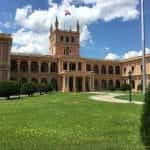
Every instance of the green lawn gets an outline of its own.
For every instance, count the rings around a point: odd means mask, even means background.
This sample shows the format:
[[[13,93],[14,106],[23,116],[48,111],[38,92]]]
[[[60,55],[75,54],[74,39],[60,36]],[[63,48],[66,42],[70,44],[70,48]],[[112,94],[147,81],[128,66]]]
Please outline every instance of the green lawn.
[[[137,101],[144,101],[144,95],[143,97],[142,93],[132,93],[132,100]],[[127,93],[127,94],[119,96],[117,96],[115,97],[121,99],[125,100],[129,100],[129,93]]]
[[[128,149],[135,150],[144,150],[144,147],[141,141],[140,134],[140,119],[142,108],[142,106],[138,106],[133,104],[116,104],[101,102],[94,101],[88,99],[89,94],[74,94],[68,93],[64,94],[60,93],[53,93],[53,94],[41,96],[23,98],[22,100],[6,101],[0,101],[0,150],[130,150]]]

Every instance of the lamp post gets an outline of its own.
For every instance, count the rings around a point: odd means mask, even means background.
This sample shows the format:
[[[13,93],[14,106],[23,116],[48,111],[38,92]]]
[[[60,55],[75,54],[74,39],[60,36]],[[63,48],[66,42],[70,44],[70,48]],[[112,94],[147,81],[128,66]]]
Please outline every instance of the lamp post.
[[[132,101],[132,87],[131,83],[132,79],[132,72],[130,70],[128,73],[129,85],[129,98],[130,104]]]
[[[142,67],[143,71],[142,69],[142,76],[143,84],[142,87],[143,85],[142,90],[144,95],[145,94],[146,88],[146,71],[145,56],[145,31],[144,16],[144,0],[141,0],[141,39],[142,53],[143,51],[142,56]]]

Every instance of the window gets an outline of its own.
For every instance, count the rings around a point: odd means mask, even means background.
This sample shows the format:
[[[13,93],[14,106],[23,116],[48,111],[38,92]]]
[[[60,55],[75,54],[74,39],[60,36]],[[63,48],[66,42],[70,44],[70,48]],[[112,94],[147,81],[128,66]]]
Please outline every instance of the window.
[[[66,40],[66,42],[69,42],[69,37],[67,35]]]
[[[66,47],[64,50],[64,55],[68,56],[70,53],[69,47]]]
[[[86,64],[86,71],[91,71],[91,65],[90,64]]]
[[[126,73],[126,68],[124,68],[124,73]]]
[[[109,74],[113,74],[113,66],[109,66]]]
[[[64,38],[62,35],[60,39],[61,41],[62,43],[64,39]]]
[[[64,62],[63,67],[64,70],[67,70],[67,62]]]
[[[134,71],[134,67],[132,65],[132,74]]]
[[[106,74],[106,66],[103,65],[101,68],[101,72],[102,74]]]
[[[115,69],[116,74],[120,74],[120,67],[118,66],[116,66]]]
[[[73,36],[72,36],[71,40],[72,42],[73,44],[75,40]]]

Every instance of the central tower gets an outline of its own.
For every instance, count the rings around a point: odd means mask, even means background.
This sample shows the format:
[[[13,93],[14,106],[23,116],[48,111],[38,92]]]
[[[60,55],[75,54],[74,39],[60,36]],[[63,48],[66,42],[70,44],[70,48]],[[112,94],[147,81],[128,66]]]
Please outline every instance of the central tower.
[[[49,47],[50,53],[53,56],[73,56],[78,57],[80,56],[79,52],[80,46],[80,26],[78,20],[77,22],[76,29],[77,27],[76,31],[72,31],[71,29],[68,31],[63,30],[59,29],[59,22],[56,16],[55,24],[55,28],[53,31],[53,26],[51,26],[50,31],[50,35],[49,39],[50,43],[50,49]]]

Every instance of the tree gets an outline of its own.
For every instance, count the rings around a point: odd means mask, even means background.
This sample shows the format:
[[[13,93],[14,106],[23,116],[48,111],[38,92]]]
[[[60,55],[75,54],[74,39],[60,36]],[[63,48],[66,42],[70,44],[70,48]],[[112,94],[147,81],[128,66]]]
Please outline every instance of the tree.
[[[129,89],[131,88],[129,84],[122,84],[120,89],[123,91],[131,90]]]
[[[38,91],[40,94],[41,95],[43,93],[47,93],[48,91],[48,85],[46,84],[38,84],[37,87]]]
[[[150,148],[150,85],[146,92],[145,97],[145,103],[143,109],[143,111],[141,119],[141,137],[146,149],[149,150]]]
[[[0,84],[0,97],[7,97],[8,100],[10,97],[11,96],[20,94],[19,93],[20,89],[19,84],[15,81],[1,81]]]
[[[37,88],[35,84],[33,83],[24,83],[21,88],[21,93],[23,94],[27,94],[29,96],[33,95],[37,90]]]

